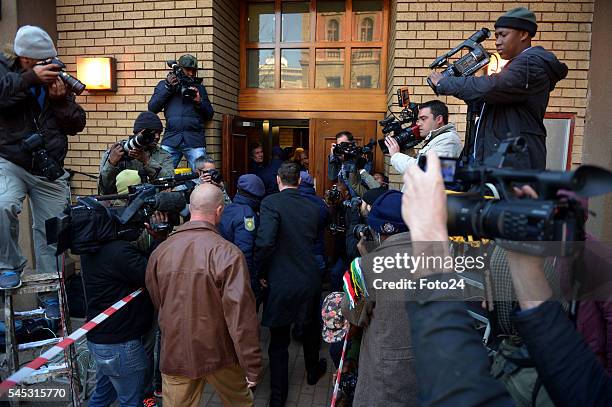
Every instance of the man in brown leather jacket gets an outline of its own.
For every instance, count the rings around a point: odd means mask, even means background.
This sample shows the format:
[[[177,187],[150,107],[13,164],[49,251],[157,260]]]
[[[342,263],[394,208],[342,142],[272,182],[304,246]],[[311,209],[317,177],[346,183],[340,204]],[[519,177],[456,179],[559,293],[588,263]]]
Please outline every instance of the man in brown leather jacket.
[[[210,184],[202,184],[195,188],[190,199],[191,221],[184,224],[153,252],[148,264],[146,276],[146,285],[154,305],[158,309],[160,330],[162,334],[160,370],[162,374],[164,406],[198,406],[206,381],[213,386],[226,406],[253,406],[253,397],[249,387],[253,387],[259,380],[262,368],[259,329],[254,296],[251,289],[247,265],[243,254],[235,245],[223,239],[216,229],[223,211],[223,197],[220,189]]]

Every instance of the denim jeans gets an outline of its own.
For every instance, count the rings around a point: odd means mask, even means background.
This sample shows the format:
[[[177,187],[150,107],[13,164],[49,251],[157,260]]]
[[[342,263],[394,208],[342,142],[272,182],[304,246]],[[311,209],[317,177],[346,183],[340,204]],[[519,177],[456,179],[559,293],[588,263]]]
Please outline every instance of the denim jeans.
[[[139,339],[115,344],[96,344],[88,341],[88,347],[96,363],[96,388],[87,406],[92,407],[104,407],[108,406],[118,399],[121,407],[131,407],[142,406],[143,397],[148,365],[148,359],[142,341]]]
[[[195,172],[195,160],[202,156],[206,156],[206,151],[205,147],[193,148],[186,147],[183,143],[178,148],[167,146],[162,144],[161,147],[162,149],[172,156],[173,163],[174,169],[178,166],[182,157],[185,156],[191,169]]]

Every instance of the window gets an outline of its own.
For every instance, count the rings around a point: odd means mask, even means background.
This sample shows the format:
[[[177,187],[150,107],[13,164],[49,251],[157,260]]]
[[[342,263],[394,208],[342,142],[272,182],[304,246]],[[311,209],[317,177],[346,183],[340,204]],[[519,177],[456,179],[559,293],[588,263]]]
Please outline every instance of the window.
[[[246,26],[241,39],[242,55],[246,59],[240,85],[245,88],[284,89],[385,89],[384,79],[385,67],[381,66],[387,45],[383,36],[389,0],[294,0],[266,1],[241,2],[242,23]]]
[[[333,19],[328,22],[327,35],[327,41],[339,41],[339,24],[337,20]]]
[[[362,20],[361,24],[360,33],[360,41],[365,42],[369,42],[373,40],[373,36],[374,24],[373,19],[369,17],[367,17]]]

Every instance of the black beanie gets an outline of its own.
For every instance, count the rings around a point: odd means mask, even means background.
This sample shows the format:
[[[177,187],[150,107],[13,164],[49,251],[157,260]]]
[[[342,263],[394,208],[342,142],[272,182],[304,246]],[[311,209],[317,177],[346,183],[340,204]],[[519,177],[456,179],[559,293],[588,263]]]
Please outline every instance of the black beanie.
[[[158,116],[154,112],[146,111],[139,114],[134,123],[133,131],[135,135],[145,129],[149,129],[154,130],[163,131],[163,126],[161,121]]]
[[[515,8],[507,12],[498,18],[494,26],[495,28],[502,27],[516,29],[525,31],[529,33],[531,37],[534,37],[537,31],[537,26],[535,14],[527,8],[519,7],[520,8]]]

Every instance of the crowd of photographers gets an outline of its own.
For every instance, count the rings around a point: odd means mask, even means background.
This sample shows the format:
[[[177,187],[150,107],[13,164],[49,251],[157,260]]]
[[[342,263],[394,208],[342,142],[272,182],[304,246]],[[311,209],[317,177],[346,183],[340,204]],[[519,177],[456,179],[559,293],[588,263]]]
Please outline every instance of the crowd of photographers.
[[[455,160],[465,156],[481,178],[485,173],[476,166],[492,162],[504,147],[514,147],[510,170],[545,168],[543,117],[550,93],[568,70],[552,53],[530,45],[537,28],[534,13],[520,7],[500,16],[495,25],[498,52],[511,63],[498,75],[457,77],[432,73],[429,79],[436,92],[481,104],[473,149],[462,154],[463,146],[445,104],[437,99],[410,106],[381,122],[386,137],[378,143],[396,171],[405,175],[402,192],[388,189],[388,178],[373,170],[374,141],[361,147],[349,131],[339,132],[327,158],[327,178],[335,184],[320,198],[308,166],[308,152],[301,148],[288,152],[275,145],[267,158],[260,144],[249,146],[249,173],[238,178],[236,194],[231,198],[213,159],[206,154],[204,128],[214,113],[205,89],[197,77],[197,60],[188,54],[168,64],[172,71],[156,87],[147,107],[134,121],[133,136],[111,146],[102,156],[98,181],[99,197],[82,199],[71,209],[73,237],[84,240],[66,244],[80,255],[89,320],[139,287],[147,290],[88,334],[88,347],[96,363],[96,386],[88,405],[155,406],[154,395],[163,397],[164,406],[198,406],[206,383],[212,384],[225,406],[254,406],[253,392],[263,376],[260,324],[269,329],[270,407],[285,406],[289,396],[289,348],[292,338],[302,343],[306,383],[314,386],[328,370],[326,358],[320,356],[321,340],[328,342],[338,388],[336,406],[472,405],[609,405],[612,395],[608,358],[607,302],[579,304],[578,313],[559,300],[548,271],[559,272],[560,267],[535,256],[482,243],[475,252],[490,254],[493,274],[506,276],[513,297],[494,306],[510,308],[497,323],[504,340],[483,344],[481,331],[474,328],[474,304],[455,291],[438,288],[464,280],[451,267],[430,265],[396,274],[390,282],[406,284],[424,279],[443,283],[421,289],[417,300],[409,290],[379,290],[377,282],[376,258],[406,255],[447,257],[459,246],[449,244],[449,210],[445,193],[445,165],[438,157]],[[63,162],[67,152],[67,136],[83,131],[86,113],[73,99],[80,86],[51,59],[58,56],[47,32],[27,25],[18,30],[12,54],[0,57],[0,284],[0,289],[17,289],[25,262],[17,244],[18,217],[27,194],[34,220],[37,272],[54,272],[58,266],[44,230],[44,222],[65,210],[70,198]],[[527,184],[512,191],[521,202],[539,199],[538,192]],[[59,318],[56,296],[42,299],[48,318]],[[182,178],[174,172],[184,155],[192,172]],[[523,136],[528,148],[520,150],[512,139]],[[483,295],[483,308],[490,311],[494,303]],[[581,324],[576,328],[570,320],[577,315]],[[166,130],[157,114],[164,111]]]

